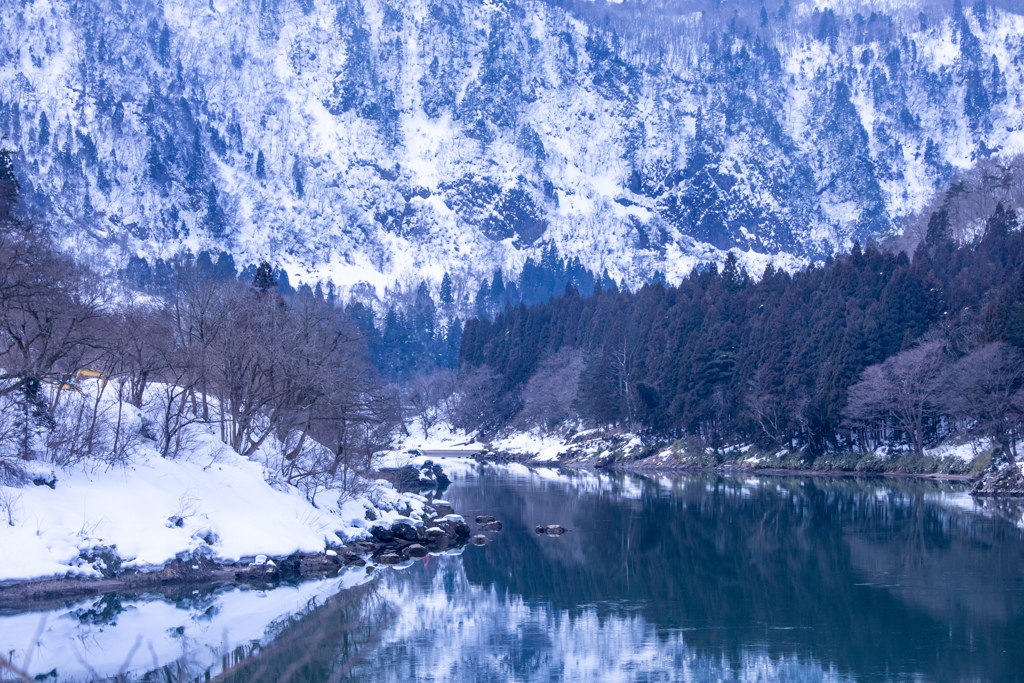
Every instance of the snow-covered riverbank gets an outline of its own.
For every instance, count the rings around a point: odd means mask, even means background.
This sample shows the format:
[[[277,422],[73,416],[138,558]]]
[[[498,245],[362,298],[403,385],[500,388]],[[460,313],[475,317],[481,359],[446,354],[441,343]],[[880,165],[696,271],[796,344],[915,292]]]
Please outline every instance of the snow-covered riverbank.
[[[404,441],[394,457],[407,457],[409,451],[425,454],[415,459],[420,463],[432,453],[450,453],[463,450],[479,459],[495,462],[516,462],[530,465],[575,468],[603,468],[656,472],[708,469],[805,473],[884,474],[979,480],[993,470],[991,464],[995,449],[990,439],[971,441],[948,441],[926,450],[923,459],[897,449],[863,453],[838,452],[819,455],[782,448],[763,450],[749,444],[732,444],[713,448],[694,443],[640,435],[619,429],[569,429],[552,433],[541,430],[511,431],[485,437],[437,426],[426,435],[417,432]],[[998,474],[1010,468],[1020,472],[1020,465],[995,467]],[[999,493],[994,489],[982,493]]]
[[[128,572],[157,572],[170,563],[200,559],[212,565],[246,565],[262,554],[276,560],[297,555],[323,556],[353,542],[372,540],[371,528],[405,521],[420,526],[435,514],[425,497],[400,493],[385,481],[361,481],[308,493],[284,482],[273,467],[279,444],[270,441],[254,458],[243,457],[221,442],[211,428],[195,424],[185,447],[173,458],[163,458],[150,441],[141,438],[125,461],[113,464],[90,460],[60,469],[40,460],[22,463],[26,479],[18,486],[0,486],[0,585],[53,577],[108,578]],[[413,434],[378,459],[381,466],[422,465],[433,453],[446,452],[445,468],[453,473],[474,466],[474,459],[449,457],[460,452],[487,459],[557,466],[669,470],[717,466],[755,470],[846,471],[869,473],[900,471],[894,458],[875,455],[854,460],[808,461],[784,451],[762,455],[742,446],[694,453],[673,444],[658,446],[630,433],[578,432],[561,435],[519,431],[483,444],[464,433],[435,428],[427,435]],[[987,451],[961,445],[936,452],[926,465],[932,473],[962,475],[972,471]],[[142,420],[129,409],[126,422]]]
[[[382,482],[367,483],[361,495],[343,499],[335,489],[319,493],[315,507],[297,488],[270,483],[265,466],[238,455],[209,435],[202,446],[171,461],[151,452],[140,452],[128,465],[106,468],[84,466],[41,476],[54,484],[2,488],[7,507],[0,531],[0,582],[56,576],[100,576],[109,573],[111,557],[120,562],[119,570],[155,571],[176,558],[202,556],[220,563],[235,563],[264,555],[281,558],[296,553],[322,553],[331,547],[371,536],[367,512],[381,523],[404,516],[398,511],[419,514],[424,506],[418,497],[400,494]]]
[[[281,559],[295,554],[329,556],[345,544],[371,539],[371,528],[407,520],[420,525],[430,510],[425,497],[398,492],[386,481],[372,481],[352,476],[338,478],[313,492],[288,484],[279,466],[284,448],[271,437],[252,458],[243,457],[222,442],[211,425],[189,425],[187,437],[174,457],[162,457],[152,439],[138,438],[117,462],[94,457],[61,467],[43,458],[5,461],[18,469],[18,480],[0,487],[0,586],[35,579],[58,577],[109,578],[127,572],[154,573],[174,561],[202,560],[206,565],[249,563],[260,555]],[[122,432],[139,433],[147,412],[122,403],[119,407]]]

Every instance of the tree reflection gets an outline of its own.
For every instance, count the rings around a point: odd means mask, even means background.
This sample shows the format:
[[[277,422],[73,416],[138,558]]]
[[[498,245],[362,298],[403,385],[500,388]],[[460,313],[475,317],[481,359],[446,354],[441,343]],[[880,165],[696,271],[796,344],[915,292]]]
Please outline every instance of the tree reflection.
[[[739,662],[754,643],[778,658],[793,655],[814,658],[858,676],[888,680],[894,672],[923,673],[939,678],[1001,677],[1009,681],[1024,669],[1024,653],[1014,645],[1024,634],[1024,555],[1020,530],[1002,515],[973,510],[962,486],[931,481],[771,477],[744,480],[708,475],[686,476],[672,482],[613,475],[591,493],[567,495],[571,482],[486,481],[501,475],[483,472],[481,485],[459,489],[459,509],[486,509],[509,520],[505,536],[482,551],[465,554],[465,569],[470,581],[575,613],[593,608],[600,614],[638,613],[665,634],[684,629],[687,644],[707,654]],[[530,531],[534,518],[560,522],[574,530],[562,539],[539,538]]]
[[[371,651],[394,618],[394,608],[381,600],[372,586],[363,586],[340,592],[322,605],[310,605],[308,612],[289,618],[269,635],[269,645],[237,648],[225,663],[225,672],[215,679],[221,683],[290,682],[312,683],[322,681],[338,680],[356,663]]]

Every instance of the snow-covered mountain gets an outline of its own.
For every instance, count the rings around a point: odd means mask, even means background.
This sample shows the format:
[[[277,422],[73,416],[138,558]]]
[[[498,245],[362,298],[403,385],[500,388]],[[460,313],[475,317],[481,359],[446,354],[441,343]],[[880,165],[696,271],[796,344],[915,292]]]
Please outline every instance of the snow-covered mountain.
[[[899,219],[924,206],[937,187],[980,157],[1024,152],[1024,16],[982,3],[949,11],[934,6],[733,2],[525,0],[10,0],[0,4],[0,132],[15,151],[27,203],[62,222],[67,246],[121,268],[129,256],[166,257],[182,248],[231,251],[240,264],[268,257],[305,282],[321,280],[362,291],[425,279],[435,287],[449,270],[464,301],[496,267],[513,272],[548,246],[633,285],[661,270],[671,280],[735,248],[753,271],[770,260],[789,266],[897,228]]]

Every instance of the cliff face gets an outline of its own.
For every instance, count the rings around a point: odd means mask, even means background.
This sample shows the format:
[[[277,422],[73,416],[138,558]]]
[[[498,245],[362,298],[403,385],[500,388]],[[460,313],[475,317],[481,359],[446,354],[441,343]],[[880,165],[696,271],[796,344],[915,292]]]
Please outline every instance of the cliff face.
[[[0,131],[15,150],[27,204],[58,218],[69,246],[119,268],[129,256],[165,257],[181,248],[231,251],[240,264],[269,256],[304,281],[329,280],[349,289],[364,281],[376,287],[425,279],[435,287],[449,270],[465,302],[476,282],[497,268],[515,269],[550,245],[592,269],[635,284],[663,271],[670,280],[735,248],[757,273],[769,260],[788,266],[894,230],[899,219],[923,206],[937,186],[981,157],[1014,155],[1024,150],[1024,17],[982,5],[947,15],[903,8],[891,16],[868,9],[817,10],[806,4],[686,12],[675,3],[633,1],[620,6],[565,2],[448,0],[165,0],[158,2],[27,0],[0,6]]]

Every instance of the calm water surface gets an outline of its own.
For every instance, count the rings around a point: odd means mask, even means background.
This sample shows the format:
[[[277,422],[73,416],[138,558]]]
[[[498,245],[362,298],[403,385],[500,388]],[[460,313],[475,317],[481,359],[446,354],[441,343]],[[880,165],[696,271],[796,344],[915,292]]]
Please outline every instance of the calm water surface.
[[[705,473],[677,478],[582,474],[467,466],[445,495],[466,518],[491,513],[505,523],[491,544],[369,575],[360,569],[334,579],[265,591],[241,590],[161,596],[110,596],[40,612],[0,615],[0,651],[11,654],[43,680],[86,680],[120,675],[122,680],[331,681],[816,681],[1024,681],[1024,540],[1019,503],[976,506],[962,485],[912,480],[776,477],[725,478]],[[534,526],[556,522],[572,530],[560,538],[537,537]]]

